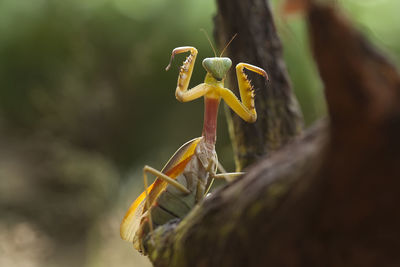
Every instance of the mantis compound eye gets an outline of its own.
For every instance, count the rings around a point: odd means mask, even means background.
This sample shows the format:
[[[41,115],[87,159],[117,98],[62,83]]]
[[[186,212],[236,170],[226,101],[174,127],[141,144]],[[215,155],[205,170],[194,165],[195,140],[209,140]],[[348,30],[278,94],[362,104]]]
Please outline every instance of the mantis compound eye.
[[[216,79],[219,80],[223,80],[226,75],[226,74],[232,65],[232,61],[229,58],[225,57],[215,57],[213,58],[205,58],[202,63],[203,66],[206,70],[208,72]]]

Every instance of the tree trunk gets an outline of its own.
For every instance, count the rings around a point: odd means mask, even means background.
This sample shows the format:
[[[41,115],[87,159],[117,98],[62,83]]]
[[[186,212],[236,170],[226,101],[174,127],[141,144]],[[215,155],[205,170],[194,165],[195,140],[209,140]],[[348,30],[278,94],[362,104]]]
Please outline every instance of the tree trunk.
[[[276,151],[290,140],[301,132],[303,121],[300,109],[291,87],[282,54],[282,47],[276,31],[268,1],[262,0],[235,1],[227,0],[218,0],[218,13],[215,19],[216,28],[215,37],[221,50],[237,32],[237,36],[224,53],[233,60],[234,65],[240,62],[250,63],[266,70],[270,80],[266,85],[261,78],[255,77],[252,82],[256,91],[255,103],[258,115],[257,120],[253,125],[244,121],[229,108],[227,114],[231,138],[233,144],[236,164],[238,172],[271,152]],[[230,75],[227,80],[228,87],[239,96],[236,75]]]
[[[156,266],[400,266],[400,213],[398,207],[400,200],[400,76],[395,68],[382,56],[332,8],[311,3],[307,13],[310,37],[314,54],[325,88],[329,111],[329,121],[319,123],[293,142],[250,167],[246,175],[218,191],[199,205],[181,222],[172,222],[153,231],[154,244],[148,238],[147,247],[151,259]],[[269,114],[278,118],[269,118],[275,121],[286,121],[288,112]],[[283,130],[277,132],[281,141],[289,138]],[[253,13],[265,15],[258,5]],[[292,101],[281,103],[288,111]],[[262,50],[262,46],[247,45],[253,49]],[[270,27],[261,23],[257,28]],[[277,92],[269,97],[282,96]],[[260,62],[249,62],[264,67]],[[297,116],[289,116],[291,122]],[[246,41],[251,43],[254,36]],[[282,90],[289,90],[284,86]]]

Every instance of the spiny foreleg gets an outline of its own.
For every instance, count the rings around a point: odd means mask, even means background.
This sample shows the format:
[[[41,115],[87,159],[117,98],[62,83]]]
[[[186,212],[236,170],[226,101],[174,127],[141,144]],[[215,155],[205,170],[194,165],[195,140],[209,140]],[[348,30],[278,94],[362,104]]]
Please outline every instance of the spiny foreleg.
[[[183,47],[178,47],[173,50],[171,56],[170,61],[166,69],[167,71],[170,67],[175,55],[181,53],[190,52],[190,54],[183,63],[180,69],[175,95],[178,100],[182,102],[187,102],[198,98],[204,95],[208,92],[208,86],[203,83],[193,88],[188,90],[189,83],[192,75],[196,58],[198,52],[196,48],[188,46]]]
[[[247,75],[245,74],[244,69],[254,72],[261,75],[266,79],[268,79],[267,73],[262,69],[258,67],[245,63],[239,63],[236,67],[236,71],[238,82],[239,89],[240,93],[241,103],[239,100],[229,89],[225,88],[220,88],[220,95],[231,108],[244,120],[248,122],[256,122],[257,116],[254,100],[255,94],[254,89]]]

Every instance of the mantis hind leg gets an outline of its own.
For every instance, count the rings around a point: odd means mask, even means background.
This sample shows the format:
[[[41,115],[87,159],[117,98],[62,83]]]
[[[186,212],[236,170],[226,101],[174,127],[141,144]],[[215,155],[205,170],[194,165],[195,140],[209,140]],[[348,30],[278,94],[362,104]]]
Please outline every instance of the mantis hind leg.
[[[184,193],[189,194],[190,192],[187,188],[178,182],[174,179],[163,173],[151,167],[146,165],[143,169],[144,175],[147,173],[153,174],[153,175],[157,176],[158,179],[161,179],[173,186]]]
[[[153,222],[150,210],[151,203],[150,202],[148,188],[149,190],[148,182],[147,173],[153,174],[154,175],[175,187],[179,190],[185,193],[190,193],[190,191],[185,187],[172,178],[161,172],[151,167],[146,165],[143,169],[143,179],[145,190],[145,203],[147,211],[147,215],[146,215],[149,226],[150,232],[153,232],[154,228],[153,226]],[[153,237],[151,237],[151,241],[154,246],[154,241]]]
[[[212,178],[217,179],[223,178],[228,182],[230,182],[234,180],[231,178],[236,177],[245,174],[244,172],[230,172],[228,173],[218,159],[217,157],[215,160],[216,168],[214,172],[209,174],[212,175]],[[217,169],[220,173],[218,174],[216,173]]]
[[[217,170],[221,173],[213,175],[217,177],[214,178],[224,178],[229,182],[231,182],[233,179],[228,178],[227,180],[226,177],[234,177],[239,176],[245,174],[244,172],[232,172],[228,173],[220,162],[218,160]]]
[[[228,182],[229,182],[233,181],[235,177],[245,174],[244,172],[232,172],[228,173],[219,161],[218,158],[214,159],[215,160],[210,159],[209,164],[207,168],[207,170],[209,173],[211,179],[212,179],[208,186],[206,191],[205,194],[206,195],[208,194],[212,186],[215,179],[224,179]],[[213,163],[217,165],[214,171],[210,170]],[[217,174],[217,169],[221,173]]]
[[[147,220],[150,230],[150,232],[153,232],[154,229],[153,226],[152,218],[150,210],[150,204],[148,188],[148,180],[147,176],[148,166],[145,166],[143,169],[143,179],[145,190],[145,203],[147,211]],[[154,241],[153,237],[151,237],[151,241],[153,244],[154,246]],[[142,249],[143,250],[144,250],[143,246]]]
[[[212,177],[215,179],[219,179],[221,178],[227,180],[229,182],[233,181],[235,177],[236,178],[237,177],[245,174],[245,172],[232,172],[230,173],[222,173],[216,174]]]
[[[213,176],[214,179],[219,179],[223,178],[224,179],[228,182],[230,182],[234,180],[237,176],[240,176],[246,173],[244,172],[226,172],[226,171],[222,164],[218,161],[217,168],[218,169],[220,173]]]

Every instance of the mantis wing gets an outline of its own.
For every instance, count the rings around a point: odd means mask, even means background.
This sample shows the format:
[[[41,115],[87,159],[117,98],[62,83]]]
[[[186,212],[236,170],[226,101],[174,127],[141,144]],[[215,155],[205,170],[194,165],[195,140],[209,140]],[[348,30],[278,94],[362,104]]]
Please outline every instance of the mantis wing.
[[[120,234],[122,239],[133,242],[135,235],[141,224],[142,219],[147,211],[146,202],[146,192],[144,191],[139,196],[131,205],[124,218],[122,221],[120,228]],[[179,148],[169,160],[162,170],[161,172],[167,175],[171,178],[175,178],[182,173],[188,163],[191,159],[195,152],[195,148],[202,138],[201,137],[190,140]],[[161,193],[165,190],[168,185],[167,181],[157,178],[154,183],[149,186],[148,190],[150,207]]]

